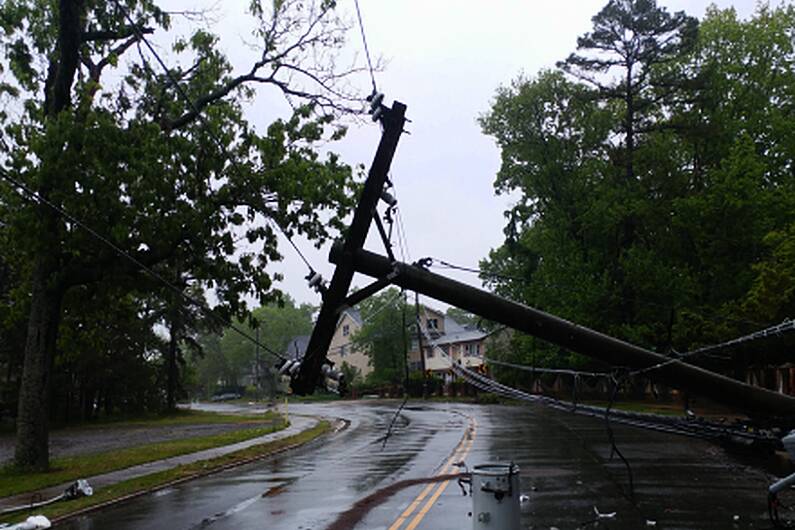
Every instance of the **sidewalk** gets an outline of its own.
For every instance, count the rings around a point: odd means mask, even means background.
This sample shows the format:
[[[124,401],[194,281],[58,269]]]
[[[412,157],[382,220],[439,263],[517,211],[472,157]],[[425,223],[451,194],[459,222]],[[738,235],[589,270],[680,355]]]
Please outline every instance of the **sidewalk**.
[[[95,490],[127,480],[167,470],[179,466],[222,456],[257,445],[282,439],[312,428],[318,424],[320,419],[313,417],[290,415],[290,424],[287,428],[255,438],[229,445],[213,448],[138,465],[94,476],[84,477]],[[0,499],[0,510],[12,507],[29,504],[33,500],[46,500],[61,494],[72,482],[62,484],[32,492],[28,492]]]

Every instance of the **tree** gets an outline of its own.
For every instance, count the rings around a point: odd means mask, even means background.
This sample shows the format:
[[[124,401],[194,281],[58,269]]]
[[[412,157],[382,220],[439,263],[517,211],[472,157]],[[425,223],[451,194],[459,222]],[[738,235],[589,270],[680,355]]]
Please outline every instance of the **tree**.
[[[491,111],[480,120],[485,133],[493,136],[502,152],[502,163],[495,185],[498,192],[519,192],[520,198],[507,215],[506,242],[481,263],[485,281],[499,293],[660,352],[684,351],[730,339],[778,322],[792,302],[790,275],[791,226],[795,219],[792,127],[784,125],[795,113],[795,51],[791,37],[795,24],[795,7],[759,8],[753,18],[740,22],[733,10],[709,9],[695,41],[688,40],[695,23],[683,14],[664,15],[650,2],[611,2],[595,19],[594,32],[580,39],[579,46],[587,55],[574,54],[556,71],[545,71],[499,90]],[[511,349],[519,361],[543,365],[575,365],[583,361],[557,348],[517,334]],[[612,85],[607,74],[612,67],[624,73]],[[650,20],[671,33],[659,34]],[[617,132],[625,142],[616,147]]]
[[[0,93],[18,113],[0,113],[5,152],[1,160],[3,176],[35,192],[42,202],[30,202],[3,186],[0,204],[6,214],[8,246],[3,248],[4,260],[15,265],[27,288],[17,304],[30,304],[17,421],[16,463],[22,467],[43,469],[48,466],[48,418],[53,367],[67,293],[80,286],[122,279],[125,286],[146,285],[144,267],[170,279],[177,269],[190,285],[210,286],[217,296],[216,317],[244,317],[248,311],[243,295],[247,293],[266,303],[275,297],[266,263],[280,258],[273,223],[289,234],[300,232],[319,242],[334,234],[351,205],[352,171],[333,154],[322,159],[313,146],[323,138],[339,138],[344,131],[333,126],[334,112],[345,111],[352,98],[339,88],[348,72],[334,68],[333,53],[341,45],[346,28],[334,14],[333,1],[254,3],[249,8],[260,24],[254,33],[262,55],[249,71],[236,76],[213,36],[202,29],[174,42],[173,55],[191,61],[188,67],[175,66],[167,75],[157,74],[157,66],[143,52],[135,59],[126,55],[149,34],[170,29],[171,15],[149,1],[106,2],[62,0],[46,6],[31,0],[18,0],[0,5],[0,44],[5,52],[0,67]],[[252,96],[251,83],[279,89],[295,106],[291,119],[275,121],[263,135],[252,129],[242,114],[241,99]],[[134,259],[129,259],[57,212],[61,208],[95,229]],[[242,251],[234,242],[245,237],[250,248]],[[195,104],[185,103],[183,91]]]
[[[697,35],[698,21],[681,11],[672,15],[664,8],[657,6],[656,0],[610,0],[602,10],[592,18],[594,30],[578,38],[577,49],[584,54],[573,53],[564,61],[558,63],[563,70],[596,87],[598,97],[607,101],[615,100],[621,102],[624,117],[619,128],[624,136],[625,151],[623,156],[627,183],[635,179],[635,164],[636,134],[649,129],[652,111],[656,110],[659,102],[669,95],[677,80],[669,76],[655,75],[654,69],[681,56],[693,47]],[[609,76],[618,70],[618,81],[610,82]]]
[[[368,376],[368,381],[377,384],[399,384],[404,380],[406,372],[407,336],[408,330],[404,327],[404,323],[412,322],[411,311],[398,289],[392,287],[359,303],[359,309],[363,322],[361,329],[351,338],[355,346],[368,354],[373,370]]]
[[[311,333],[312,329],[312,318],[315,308],[308,304],[297,305],[289,295],[284,295],[280,300],[261,307],[253,311],[251,325],[245,325],[241,322],[236,323],[244,332],[253,337],[258,333],[260,342],[270,350],[283,354],[294,337]],[[255,347],[252,342],[228,327],[223,332],[220,343],[220,349],[228,364],[230,372],[234,374],[234,384],[238,384],[242,376],[248,374],[257,361]],[[266,370],[277,361],[270,352],[260,351],[259,365],[255,368],[262,376],[266,375]],[[275,378],[271,372],[271,379],[265,381],[268,387],[273,389]]]

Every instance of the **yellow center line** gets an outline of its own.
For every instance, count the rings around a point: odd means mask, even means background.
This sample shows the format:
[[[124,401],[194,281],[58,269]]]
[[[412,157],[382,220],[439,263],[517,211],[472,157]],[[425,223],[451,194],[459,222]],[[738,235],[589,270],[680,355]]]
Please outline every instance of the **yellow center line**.
[[[404,530],[414,530],[420,523],[427,513],[433,506],[438,498],[444,491],[449,484],[449,479],[440,484],[436,491],[412,520]],[[462,459],[463,459],[472,447],[474,440],[474,433],[468,445],[461,455]]]
[[[467,430],[469,437],[465,436],[458,444],[453,454],[447,461],[442,469],[441,468],[435,476],[445,474],[451,465],[456,462],[463,460],[471,447],[474,439],[477,422],[473,417]],[[431,491],[435,483],[431,483],[426,486],[389,528],[388,530],[398,530]],[[450,481],[446,481],[442,484],[446,485]],[[430,508],[424,509],[426,513]],[[438,494],[433,499],[437,498]]]

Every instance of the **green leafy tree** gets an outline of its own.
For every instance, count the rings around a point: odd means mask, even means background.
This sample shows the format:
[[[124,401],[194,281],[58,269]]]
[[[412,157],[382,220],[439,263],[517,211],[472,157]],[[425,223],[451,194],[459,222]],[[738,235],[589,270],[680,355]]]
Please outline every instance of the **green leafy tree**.
[[[238,321],[237,325],[250,336],[258,335],[261,343],[268,348],[281,354],[285,352],[291,339],[297,336],[312,333],[312,318],[315,308],[308,304],[297,305],[289,295],[283,295],[282,299],[252,311],[252,322],[248,325]],[[229,372],[235,375],[229,380],[238,385],[243,376],[250,373],[256,361],[255,345],[249,340],[233,330],[227,328],[222,335],[220,343],[220,351],[227,361]],[[277,359],[268,351],[260,351],[258,371],[264,379],[263,383],[272,391],[275,387],[275,377],[271,369]]]
[[[794,217],[792,128],[784,125],[795,110],[792,31],[795,27],[795,8],[760,6],[752,19],[740,21],[733,10],[710,9],[693,41],[695,23],[683,14],[666,15],[651,2],[611,2],[594,20],[594,31],[580,40],[578,50],[555,71],[545,71],[499,90],[491,111],[480,120],[485,133],[494,137],[502,152],[502,165],[495,184],[498,193],[520,192],[516,206],[507,213],[506,242],[481,263],[485,280],[499,293],[661,352],[683,351],[718,342],[779,322],[793,302],[788,280],[790,233]],[[553,365],[582,363],[582,359],[531,338],[516,336],[506,354],[529,363]],[[610,70],[624,73],[610,78]]]
[[[339,368],[343,375],[344,380],[346,384],[349,388],[358,386],[363,383],[363,379],[362,374],[360,369],[347,363],[344,360]]]
[[[449,307],[446,312],[446,315],[462,325],[467,325],[475,327],[482,323],[480,317],[462,309],[454,307]]]
[[[373,370],[368,376],[368,382],[376,384],[399,384],[404,380],[406,371],[406,344],[408,331],[404,326],[404,314],[407,315],[406,323],[411,322],[411,310],[397,288],[392,287],[359,303],[359,309],[364,323],[359,331],[353,336],[352,341],[358,349],[367,353]]]
[[[5,185],[0,190],[0,204],[7,224],[3,260],[14,265],[25,290],[14,304],[29,306],[17,422],[16,464],[41,469],[48,467],[48,418],[54,363],[67,295],[73,288],[127,277],[126,285],[145,285],[141,264],[171,279],[177,270],[192,285],[212,287],[217,297],[216,314],[224,319],[248,314],[243,294],[254,295],[264,304],[275,297],[266,263],[280,258],[273,226],[278,223],[287,233],[302,233],[319,243],[335,232],[351,205],[352,171],[333,155],[321,157],[314,148],[316,141],[339,137],[344,131],[333,125],[335,113],[347,110],[350,97],[339,88],[348,72],[336,69],[333,54],[342,43],[346,27],[335,15],[333,2],[251,2],[250,11],[259,22],[254,36],[261,55],[248,71],[236,75],[213,35],[202,29],[175,41],[168,58],[174,67],[166,77],[144,52],[136,56],[128,52],[141,44],[141,36],[169,30],[172,17],[151,1],[107,2],[61,0],[43,4],[29,0],[17,0],[0,5],[1,96],[17,111],[0,113],[4,153],[0,161],[5,177],[14,179],[46,201],[36,204]],[[277,120],[261,135],[243,118],[242,99],[253,96],[252,83],[274,88],[294,103],[295,114],[287,120]],[[136,259],[128,260],[46,204],[66,209]],[[189,106],[181,96],[181,89],[195,102]],[[249,242],[246,250],[235,245],[242,238]]]
[[[624,164],[627,182],[636,179],[635,164],[636,136],[659,123],[651,121],[652,111],[659,109],[658,104],[673,88],[677,80],[669,76],[655,75],[654,69],[682,55],[694,46],[698,29],[698,21],[681,11],[671,14],[654,0],[611,0],[593,19],[593,31],[578,38],[577,47],[579,53],[573,53],[558,65],[565,71],[595,87],[600,99],[620,102],[623,118],[618,129],[624,136]],[[617,80],[611,81],[613,74]]]

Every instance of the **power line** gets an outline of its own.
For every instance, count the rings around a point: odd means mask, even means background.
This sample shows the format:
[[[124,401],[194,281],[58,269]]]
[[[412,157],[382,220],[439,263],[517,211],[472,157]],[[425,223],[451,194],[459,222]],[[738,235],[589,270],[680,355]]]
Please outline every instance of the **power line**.
[[[646,368],[635,370],[628,375],[636,375],[656,370],[690,357],[698,355],[706,355],[712,352],[722,350],[773,336],[779,336],[790,333],[795,332],[795,320],[788,319],[781,323],[753,333],[718,344],[700,348]]]
[[[607,378],[613,376],[610,373],[581,371],[569,369],[563,369],[543,368],[518,364],[493,359],[484,356],[483,359],[488,363],[536,373],[544,373],[564,375],[569,375],[577,377],[603,377]]]
[[[382,445],[382,450],[384,449],[390,436],[392,434],[394,425],[399,415],[405,406],[409,398],[409,379],[408,356],[408,343],[407,336],[406,313],[406,308],[405,291],[401,289],[401,296],[403,297],[402,312],[402,336],[404,355],[404,380],[403,384],[404,390],[404,397],[401,404],[394,414],[390,423]]]
[[[278,358],[284,360],[284,356],[258,341],[232,323],[227,321],[216,314],[203,301],[189,295],[154,270],[101,234],[59,206],[53,203],[7,173],[4,169],[0,167],[0,177],[13,185],[15,189],[22,191],[21,195],[26,195],[37,203],[44,204],[106,245],[118,254],[131,262],[172,291],[202,310],[208,316],[223,326],[231,329]]]
[[[372,85],[373,90],[373,94],[377,93],[376,80],[375,82],[374,70],[373,68],[368,45],[366,37],[358,0],[355,0],[355,4],[359,25],[364,48],[368,64]]]
[[[376,310],[370,313],[367,317],[362,319],[362,325],[363,325],[371,320],[385,309],[390,306],[396,299],[402,295],[402,291],[398,291],[391,298],[387,300]]]

